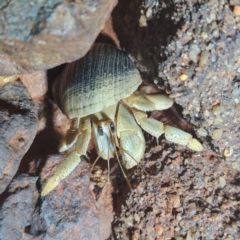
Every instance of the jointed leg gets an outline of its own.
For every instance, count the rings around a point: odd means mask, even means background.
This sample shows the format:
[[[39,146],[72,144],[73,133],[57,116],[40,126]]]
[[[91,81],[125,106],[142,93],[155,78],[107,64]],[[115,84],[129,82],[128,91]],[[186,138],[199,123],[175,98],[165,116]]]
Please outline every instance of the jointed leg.
[[[146,111],[163,110],[170,108],[173,104],[173,99],[170,98],[166,95],[157,93],[151,94],[143,94],[133,93],[132,95],[122,100],[128,105],[128,106],[132,108],[132,107],[146,112]]]
[[[59,152],[63,152],[67,150],[71,147],[73,146],[77,139],[77,137],[79,133],[79,128],[80,118],[73,118],[71,122],[71,126],[66,135],[62,141],[59,148]]]
[[[46,195],[54,189],[59,184],[61,180],[67,177],[75,168],[79,163],[81,161],[80,156],[86,154],[88,145],[91,137],[91,124],[89,119],[86,119],[82,121],[81,131],[82,133],[77,140],[75,150],[69,154],[65,160],[59,165],[54,173],[54,175],[48,180],[41,193],[42,197]]]
[[[159,94],[150,94],[140,95],[135,93],[124,100],[131,108],[132,106],[132,111],[139,125],[147,132],[153,136],[157,138],[162,134],[165,133],[166,139],[172,142],[186,146],[191,149],[195,151],[202,151],[203,148],[200,142],[192,137],[192,135],[186,132],[171,126],[166,125],[152,118],[148,118],[146,113],[143,111],[162,110],[167,109],[172,106],[173,100],[165,95]]]

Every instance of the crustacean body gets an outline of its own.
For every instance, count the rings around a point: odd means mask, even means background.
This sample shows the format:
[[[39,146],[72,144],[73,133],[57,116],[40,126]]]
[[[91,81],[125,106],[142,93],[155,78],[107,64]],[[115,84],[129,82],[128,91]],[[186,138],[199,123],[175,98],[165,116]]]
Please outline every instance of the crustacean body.
[[[57,168],[54,174],[47,182],[42,191],[41,195],[44,196],[54,189],[59,183],[63,179],[68,176],[80,161],[80,155],[86,155],[87,149],[91,136],[93,137],[97,152],[100,157],[108,161],[115,156],[119,159],[118,152],[119,150],[123,165],[128,169],[137,165],[143,156],[145,149],[145,140],[143,134],[142,129],[157,138],[164,133],[167,140],[184,145],[195,151],[202,151],[202,145],[188,133],[181,130],[164,124],[152,118],[148,118],[146,112],[156,110],[162,110],[170,108],[174,102],[167,95],[159,94],[146,94],[136,91],[142,81],[139,73],[129,58],[121,51],[110,45],[104,44],[94,44],[85,57],[73,63],[67,65],[63,72],[55,82],[53,89],[54,98],[62,111],[72,122],[71,127],[61,144],[60,148],[60,152],[67,151],[72,145],[75,148]]]

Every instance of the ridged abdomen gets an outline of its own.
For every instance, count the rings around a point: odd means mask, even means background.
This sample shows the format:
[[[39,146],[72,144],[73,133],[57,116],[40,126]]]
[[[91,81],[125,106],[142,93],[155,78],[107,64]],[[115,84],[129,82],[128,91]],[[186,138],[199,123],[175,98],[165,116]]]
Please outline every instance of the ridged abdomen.
[[[125,54],[125,53],[119,50],[114,46],[106,44],[94,44],[88,53],[82,58],[74,62],[67,65],[61,74],[56,80],[53,86],[53,91],[54,97],[58,105],[64,114],[70,119],[77,117],[82,117],[101,111],[103,108],[116,103],[120,100],[132,94],[142,82],[139,72],[131,61]]]

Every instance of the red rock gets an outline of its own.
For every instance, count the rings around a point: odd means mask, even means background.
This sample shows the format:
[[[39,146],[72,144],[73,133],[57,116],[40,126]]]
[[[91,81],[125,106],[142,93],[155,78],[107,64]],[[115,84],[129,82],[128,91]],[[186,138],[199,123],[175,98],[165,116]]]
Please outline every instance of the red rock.
[[[101,194],[97,201],[97,205],[99,217],[100,218],[99,223],[100,221],[100,235],[101,239],[108,239],[112,232],[111,225],[112,227],[113,217],[113,209],[112,188],[111,184],[109,184],[107,183],[103,188],[101,192]]]
[[[27,1],[19,1],[15,0],[5,4],[1,10],[0,23],[0,33],[1,37],[0,44],[0,75],[11,75],[27,73],[42,70],[48,69],[66,62],[71,62],[83,56],[91,46],[104,25],[117,1],[115,0],[99,0],[67,2],[58,1],[45,3],[38,1],[32,5]]]
[[[70,127],[71,123],[69,119],[65,116],[57,106],[58,105],[54,104],[53,109],[53,122],[54,128],[57,132],[63,136],[66,134]]]
[[[19,81],[14,81],[8,83],[1,88],[0,89],[0,102],[1,106],[0,115],[0,153],[1,151],[0,160],[0,194],[4,191],[16,173],[22,158],[29,148],[32,143],[37,131],[37,126],[36,111],[35,106],[25,86]]]
[[[25,84],[33,100],[35,100],[43,97],[46,93],[48,89],[47,83],[47,79],[46,72],[44,71],[40,71],[30,74],[25,74],[20,76],[20,80]]]
[[[1,202],[0,217],[0,238],[5,240],[20,239],[32,239],[29,231],[33,234],[33,228],[32,222],[37,200],[38,194],[36,189],[36,185],[37,177],[32,177],[20,175],[10,185],[8,189],[8,193],[10,193],[6,198],[4,202]],[[38,221],[38,225],[33,226],[38,233],[44,230],[44,225],[39,224],[41,221],[38,217],[39,222],[35,216],[35,222],[36,224]]]
[[[117,47],[119,49],[121,49],[120,44],[120,43],[115,32],[113,28],[112,17],[110,17],[106,22],[103,29],[102,29],[101,33],[105,35],[106,35],[111,38]]]
[[[99,224],[99,218],[94,197],[89,188],[89,182],[90,184],[89,175],[88,164],[83,160],[67,178],[63,179],[57,187],[45,197],[41,200],[43,200],[41,208],[41,218],[44,219],[47,228],[45,237],[55,239],[100,239]],[[41,174],[42,180],[48,178],[53,172],[55,168],[63,158],[59,155],[54,157],[49,158]]]

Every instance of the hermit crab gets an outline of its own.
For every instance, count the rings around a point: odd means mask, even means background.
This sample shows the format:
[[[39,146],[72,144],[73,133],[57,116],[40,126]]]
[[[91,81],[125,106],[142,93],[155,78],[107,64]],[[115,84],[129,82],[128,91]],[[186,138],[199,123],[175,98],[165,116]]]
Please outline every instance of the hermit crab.
[[[94,140],[95,146],[99,157],[108,161],[116,156],[119,161],[128,169],[137,165],[143,156],[145,149],[145,140],[142,129],[153,136],[157,138],[164,133],[166,139],[174,143],[184,145],[195,151],[202,151],[202,146],[200,142],[192,137],[192,135],[174,127],[166,125],[152,118],[148,118],[147,111],[170,109],[174,101],[166,95],[157,93],[151,94],[137,91],[138,87],[142,82],[140,74],[132,62],[125,53],[119,50],[114,46],[106,44],[94,44],[88,53],[81,59],[67,65],[61,74],[56,80],[53,86],[53,95],[59,107],[62,111],[71,121],[71,127],[61,143],[59,150],[63,152],[74,146],[74,149],[58,167],[53,175],[47,182],[42,191],[41,195],[44,196],[54,189],[62,179],[66,178],[80,162],[80,155],[87,155],[87,148],[92,135]]]

